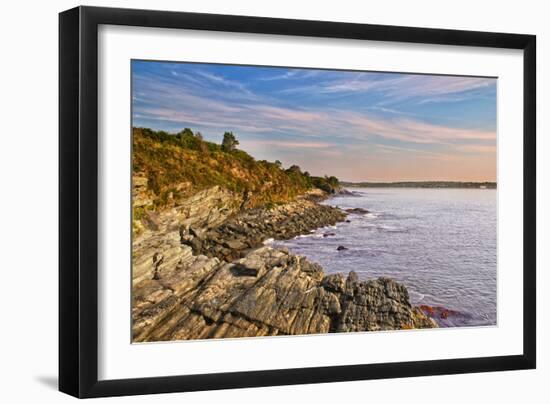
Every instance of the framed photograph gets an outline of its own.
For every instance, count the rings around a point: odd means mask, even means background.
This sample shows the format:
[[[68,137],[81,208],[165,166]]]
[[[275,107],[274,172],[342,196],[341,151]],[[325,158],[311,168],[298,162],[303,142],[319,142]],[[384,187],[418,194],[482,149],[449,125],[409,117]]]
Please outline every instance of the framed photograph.
[[[524,369],[536,368],[535,223],[535,36],[526,35],[158,11],[80,7],[60,13],[60,259],[59,390],[79,398]]]

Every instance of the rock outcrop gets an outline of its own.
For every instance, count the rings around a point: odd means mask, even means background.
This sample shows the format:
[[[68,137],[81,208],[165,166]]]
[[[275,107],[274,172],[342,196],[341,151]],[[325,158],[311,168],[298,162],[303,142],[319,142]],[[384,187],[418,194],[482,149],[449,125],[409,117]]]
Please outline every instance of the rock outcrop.
[[[371,213],[366,209],[362,208],[358,207],[360,208],[351,208],[344,210],[348,213],[355,214],[364,214]]]
[[[345,220],[346,214],[339,209],[329,206],[321,205],[308,199],[299,199],[289,203],[269,209],[257,209],[245,211],[231,218],[218,226],[212,227],[204,231],[197,230],[193,227],[180,227],[182,243],[191,246],[195,255],[201,254],[211,257],[216,257],[223,260],[230,261],[243,257],[252,249],[261,246],[266,239],[288,239],[302,234],[306,234],[320,227],[334,225],[338,222]]]
[[[320,195],[312,195],[268,209],[240,210],[240,202],[229,192],[215,186],[181,202],[176,207],[142,218],[147,227],[133,241],[133,278],[132,329],[134,342],[275,335],[285,335],[436,327],[436,323],[424,311],[411,306],[406,288],[389,278],[361,282],[354,273],[325,275],[321,266],[286,251],[263,246],[265,239],[287,239],[346,219],[346,213],[339,209],[316,203]]]
[[[196,228],[209,228],[220,224],[240,210],[243,200],[243,196],[227,190],[217,185],[199,192],[188,198],[173,203],[171,207],[157,213],[145,210],[141,221],[134,220],[134,229],[139,229],[134,235],[139,240],[148,238],[157,233],[164,233],[176,230],[181,226],[187,227],[192,226]],[[147,180],[142,177],[133,177],[133,186],[134,209],[141,207],[147,208],[152,201],[146,186]]]
[[[193,255],[191,247],[174,245],[160,253],[164,258],[161,268],[155,268],[153,255],[149,263],[149,269],[140,271],[141,276],[134,278],[133,301],[133,338],[135,342],[235,337],[250,337],[268,335],[292,335],[337,332],[387,330],[436,327],[435,323],[420,310],[411,306],[406,288],[390,279],[384,278],[361,282],[353,272],[346,277],[340,274],[325,276],[321,267],[287,251],[263,247],[253,251],[243,258],[231,263],[214,258]],[[153,279],[155,270],[159,273],[158,279]]]

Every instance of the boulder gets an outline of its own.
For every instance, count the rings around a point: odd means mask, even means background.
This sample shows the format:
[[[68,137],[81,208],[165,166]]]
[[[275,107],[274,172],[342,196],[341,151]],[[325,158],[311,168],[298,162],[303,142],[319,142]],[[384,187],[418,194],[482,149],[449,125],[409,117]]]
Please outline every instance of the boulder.
[[[230,240],[223,243],[224,246],[230,249],[237,250],[242,250],[247,248],[249,246],[248,245],[241,241],[237,239],[232,239],[234,240]]]
[[[344,210],[348,213],[355,214],[365,214],[370,213],[370,211],[366,209],[358,207],[356,208],[349,208]]]
[[[340,273],[328,275],[323,278],[322,285],[326,290],[333,292],[339,293],[343,293],[345,289],[345,278],[343,274]]]

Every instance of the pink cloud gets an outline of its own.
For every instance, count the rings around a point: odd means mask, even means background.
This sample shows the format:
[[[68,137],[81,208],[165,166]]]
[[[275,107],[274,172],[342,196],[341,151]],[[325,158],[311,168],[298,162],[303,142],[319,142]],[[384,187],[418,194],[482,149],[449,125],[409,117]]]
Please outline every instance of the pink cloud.
[[[309,111],[292,109],[269,106],[264,105],[260,106],[251,107],[252,110],[264,117],[277,120],[290,121],[307,122],[311,122],[323,119],[323,114],[319,112],[313,111]]]
[[[456,128],[440,125],[432,124],[410,119],[386,120],[382,120],[366,116],[367,115],[349,114],[345,119],[354,127],[367,135],[375,135],[390,139],[400,140],[405,142],[431,144],[447,144],[454,141],[461,140],[496,140],[496,132],[473,129]]]
[[[267,140],[243,140],[243,146],[250,147],[264,147],[268,146],[282,148],[296,148],[319,149],[324,149],[334,147],[334,144],[330,143],[320,142],[298,141]]]

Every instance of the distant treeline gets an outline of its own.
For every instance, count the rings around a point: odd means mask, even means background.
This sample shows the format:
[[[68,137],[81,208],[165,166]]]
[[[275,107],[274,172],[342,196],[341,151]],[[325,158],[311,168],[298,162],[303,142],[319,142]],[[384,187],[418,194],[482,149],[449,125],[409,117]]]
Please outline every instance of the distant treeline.
[[[449,181],[416,181],[394,182],[345,182],[341,181],[340,184],[345,187],[381,188],[456,188],[463,188],[480,189],[478,188],[496,189],[497,185],[496,182],[471,182]]]

